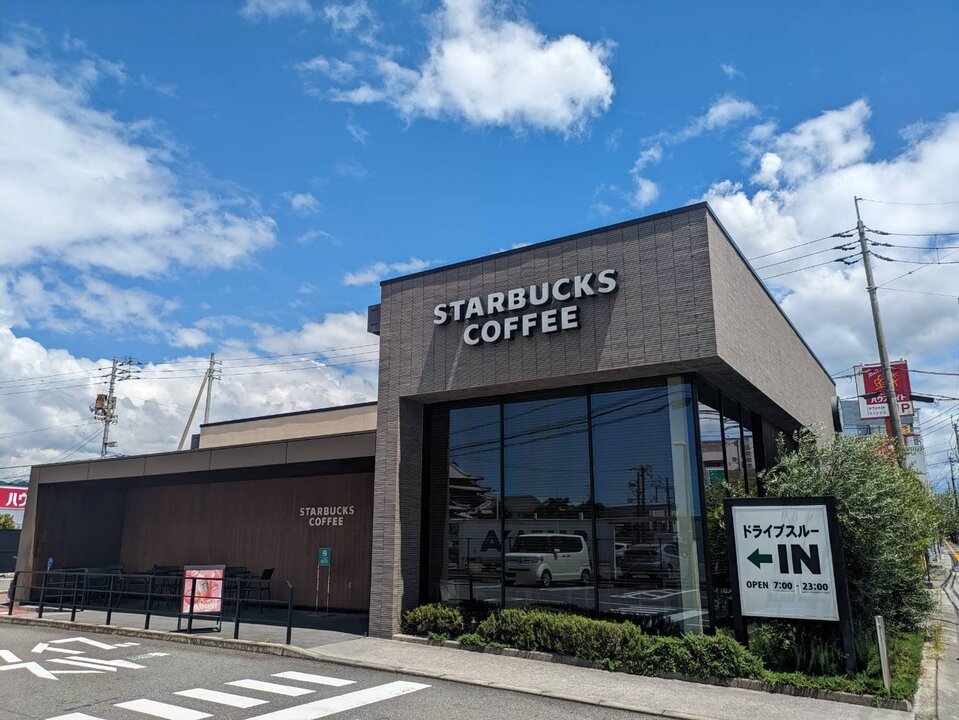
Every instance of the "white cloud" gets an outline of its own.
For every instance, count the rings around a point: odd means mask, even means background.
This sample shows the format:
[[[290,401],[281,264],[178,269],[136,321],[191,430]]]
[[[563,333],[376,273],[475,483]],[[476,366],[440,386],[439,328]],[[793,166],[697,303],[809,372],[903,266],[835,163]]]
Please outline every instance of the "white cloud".
[[[41,47],[21,39],[0,45],[0,218],[0,267],[52,261],[84,270],[96,267],[131,276],[157,275],[178,264],[195,268],[232,266],[275,241],[275,223],[242,197],[222,197],[203,190],[190,190],[174,172],[175,158],[169,146],[149,142],[150,122],[126,123],[91,105],[90,92],[106,75],[97,64],[58,65],[41,57]]]
[[[632,206],[637,209],[643,209],[655,201],[659,195],[659,188],[657,184],[647,178],[636,175],[634,177],[634,191],[630,199]]]
[[[209,345],[212,341],[209,335],[201,329],[194,327],[186,328],[176,328],[168,337],[169,344],[174,347],[183,347],[193,349],[205,345]]]
[[[347,131],[354,140],[364,146],[369,135],[369,132],[351,120],[345,126]]]
[[[305,215],[317,213],[320,206],[318,200],[309,192],[301,193],[285,193],[284,196],[289,202],[292,209],[296,212]]]
[[[759,114],[758,108],[751,102],[739,99],[727,94],[711,104],[705,113],[694,118],[682,129],[674,134],[665,136],[666,141],[672,143],[679,143],[698,137],[708,131],[721,131],[736,123]]]
[[[720,68],[727,78],[731,80],[743,76],[743,73],[730,63],[721,63]]]
[[[269,353],[316,352],[319,358],[292,361],[288,358],[233,361],[229,358],[254,358],[259,353],[241,344],[215,349],[223,375],[213,388],[213,421],[368,401],[376,397],[378,339],[366,332],[365,317],[357,313],[328,314],[321,323],[308,323],[298,330],[285,332],[263,326],[257,327],[261,349]],[[99,454],[100,425],[93,422],[88,408],[98,392],[103,391],[111,360],[77,357],[64,350],[48,348],[33,340],[15,335],[9,328],[0,326],[0,357],[5,371],[0,386],[0,427],[52,430],[0,438],[0,465],[7,466],[89,457]],[[110,434],[119,442],[116,451],[125,455],[175,450],[209,358],[205,355],[188,355],[172,358],[176,363],[148,363],[142,367],[138,381],[117,383],[119,421]],[[27,468],[21,473],[3,471],[5,476],[29,474]]]
[[[329,2],[323,9],[324,19],[337,31],[343,33],[354,33],[362,26],[366,26],[366,33],[371,36],[379,29],[377,18],[365,0],[358,0],[352,3],[341,3]]]
[[[633,171],[638,173],[648,165],[660,162],[662,158],[662,146],[655,144],[641,151],[634,164]]]
[[[299,17],[309,20],[314,18],[314,11],[309,0],[246,0],[239,13],[248,20],[257,21],[264,19],[271,20],[282,17]]]
[[[336,82],[342,83],[350,81],[356,75],[356,68],[351,64],[342,60],[334,58],[329,58],[322,56],[317,56],[309,60],[297,64],[295,68],[302,73],[318,73]]]
[[[392,58],[393,53],[381,53],[372,58],[371,74],[378,79],[332,92],[332,99],[355,104],[387,102],[408,119],[419,117],[459,119],[471,124],[552,130],[567,135],[583,130],[588,120],[604,112],[611,104],[614,88],[608,64],[613,44],[603,41],[590,43],[572,34],[553,39],[547,38],[528,20],[506,16],[506,7],[484,0],[445,0],[443,8],[434,15],[427,59],[416,68],[402,66]],[[340,16],[334,25],[346,30],[354,15]]]
[[[296,240],[302,246],[306,246],[311,244],[319,238],[325,238],[332,244],[339,244],[336,240],[333,235],[325,231],[317,229],[310,229],[298,236]]]
[[[754,165],[752,180],[758,187],[751,193],[739,182],[727,180],[714,184],[705,196],[748,258],[773,252],[854,227],[856,220],[852,195],[904,203],[954,202],[959,180],[959,112],[936,121],[911,126],[905,147],[890,156],[869,160],[873,144],[867,125],[871,112],[868,102],[859,99],[842,108],[826,111],[778,134],[770,122],[751,135],[745,158]],[[851,252],[827,249],[855,240],[837,238],[756,260],[755,266],[798,258],[757,272],[764,276],[800,270],[769,280],[785,311],[830,370],[839,372],[859,362],[876,362],[875,338],[861,263],[851,266],[828,262]],[[959,276],[954,265],[918,265],[903,261],[936,262],[936,251],[902,247],[873,247],[877,253],[900,262],[873,261],[891,357],[908,357],[910,368],[956,372],[956,350],[959,346]],[[959,205],[894,205],[863,202],[863,219],[868,228],[897,232],[945,232],[959,230]],[[913,375],[915,392],[957,396],[956,377]],[[947,439],[946,427],[934,428],[923,440],[930,452],[942,448]],[[871,236],[894,245],[934,245],[934,239]],[[839,394],[852,395],[855,391],[848,382],[839,382]],[[953,237],[938,243],[959,246],[959,238]],[[937,410],[921,410],[927,419]],[[822,267],[801,269],[825,261]],[[947,259],[959,260],[959,252]]]
[[[376,262],[363,267],[356,271],[348,272],[343,276],[343,284],[353,286],[360,286],[378,282],[391,275],[401,275],[420,271],[428,267],[433,263],[412,256],[408,261],[403,261],[391,263],[381,262]]]

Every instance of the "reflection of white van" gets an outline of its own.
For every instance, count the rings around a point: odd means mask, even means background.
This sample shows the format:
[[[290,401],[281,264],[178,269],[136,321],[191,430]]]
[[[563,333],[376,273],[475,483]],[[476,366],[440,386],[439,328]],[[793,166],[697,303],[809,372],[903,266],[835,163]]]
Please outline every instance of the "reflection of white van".
[[[514,541],[510,552],[506,554],[506,582],[527,585],[539,584],[547,588],[555,581],[576,581],[586,584],[591,582],[591,569],[588,548],[583,536],[570,534],[529,533],[518,536]]]

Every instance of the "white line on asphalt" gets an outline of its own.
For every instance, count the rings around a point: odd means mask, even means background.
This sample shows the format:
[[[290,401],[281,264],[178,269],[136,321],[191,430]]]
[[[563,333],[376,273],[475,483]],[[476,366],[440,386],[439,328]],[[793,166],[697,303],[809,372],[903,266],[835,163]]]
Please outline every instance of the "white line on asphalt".
[[[102,719],[82,713],[75,713],[77,712],[46,719],[49,720],[100,720]]]
[[[0,666],[0,671],[14,670],[17,669],[25,669],[38,677],[45,679],[57,680],[56,676],[44,668],[36,662],[22,662],[24,663],[7,664],[9,665]]]
[[[94,670],[100,672],[117,672],[119,668],[92,664],[83,660],[62,658],[55,658],[50,660],[47,662],[66,664]]]
[[[84,654],[84,651],[75,650],[66,648],[62,648],[50,647],[50,643],[38,643],[32,650],[33,653],[42,653],[46,651],[57,652],[57,653],[74,655],[77,654]]]
[[[51,644],[61,644],[73,642],[77,642],[87,644],[97,648],[111,650],[115,649],[115,646],[103,643],[83,637],[77,637],[62,639],[51,641]]]
[[[259,699],[218,691],[200,688],[174,692],[175,696],[176,695],[204,701],[226,705],[238,708],[248,708],[267,703],[267,700]]]
[[[250,679],[232,681],[224,684],[238,687],[294,697],[312,693],[315,690]]]
[[[313,720],[414,692],[431,687],[424,684],[402,681],[390,683],[296,706],[254,717],[249,720]]]
[[[170,720],[201,720],[212,716],[210,714],[169,704],[146,699],[140,699],[116,704],[117,707]]]
[[[136,646],[139,646],[140,644],[136,642],[123,642],[125,643],[120,643],[115,645],[115,647],[120,648]]]
[[[55,675],[66,674],[99,674],[103,671],[99,670],[55,670],[50,672]]]
[[[17,663],[21,661],[20,658],[10,651],[6,650],[0,650],[0,659],[7,663]]]
[[[98,668],[102,667],[113,667],[131,669],[144,669],[145,666],[122,659],[107,660],[89,657],[71,658],[75,663],[84,663]],[[49,662],[62,662],[62,660],[54,659]]]
[[[335,687],[340,687],[356,683],[354,681],[335,678],[294,671],[287,671],[285,672],[277,673],[272,676],[275,677]]]

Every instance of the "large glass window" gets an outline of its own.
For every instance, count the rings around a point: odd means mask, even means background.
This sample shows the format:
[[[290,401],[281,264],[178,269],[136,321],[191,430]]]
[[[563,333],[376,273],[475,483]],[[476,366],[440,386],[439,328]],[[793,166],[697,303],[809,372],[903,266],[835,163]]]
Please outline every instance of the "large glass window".
[[[691,400],[687,387],[659,386],[595,394],[591,398],[591,409],[596,507],[597,565],[600,609],[609,612],[664,616],[690,629],[702,629],[707,605],[702,559],[698,489],[690,481],[689,451]]]
[[[439,484],[446,490],[444,502],[446,511],[443,523],[445,534],[441,547],[446,549],[439,592],[443,600],[479,600],[499,604],[501,600],[502,546],[502,507],[500,471],[500,408],[497,404],[476,407],[454,408],[448,411],[448,461],[443,463],[446,475]]]
[[[520,606],[534,604],[570,604],[591,609],[594,605],[592,543],[593,518],[591,497],[586,396],[573,396],[504,404],[504,463],[507,553],[506,558],[506,606]]]
[[[424,595],[429,599],[482,601],[509,606],[564,605],[664,620],[695,632],[707,628],[703,511],[694,462],[695,417],[690,384],[678,377],[633,386],[500,401],[484,405],[431,407],[424,523],[426,530]]]

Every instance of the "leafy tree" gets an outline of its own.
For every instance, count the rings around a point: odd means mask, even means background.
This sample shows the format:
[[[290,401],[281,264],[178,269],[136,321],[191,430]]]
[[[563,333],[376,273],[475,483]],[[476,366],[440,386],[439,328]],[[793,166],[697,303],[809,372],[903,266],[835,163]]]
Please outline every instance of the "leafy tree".
[[[795,497],[829,495],[836,497],[837,516],[843,535],[845,564],[854,619],[866,627],[875,615],[883,615],[887,623],[905,629],[917,629],[932,611],[933,600],[926,588],[922,558],[931,541],[942,533],[943,519],[932,492],[923,485],[914,471],[899,468],[889,451],[884,436],[854,437],[839,435],[821,442],[812,432],[804,431],[798,437],[798,449],[787,453],[781,446],[779,463],[762,474],[762,480],[769,495]]]
[[[16,529],[16,524],[15,520],[13,516],[9,514],[0,514],[0,530],[12,530]]]

